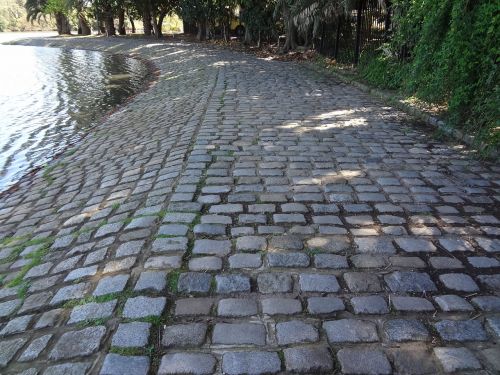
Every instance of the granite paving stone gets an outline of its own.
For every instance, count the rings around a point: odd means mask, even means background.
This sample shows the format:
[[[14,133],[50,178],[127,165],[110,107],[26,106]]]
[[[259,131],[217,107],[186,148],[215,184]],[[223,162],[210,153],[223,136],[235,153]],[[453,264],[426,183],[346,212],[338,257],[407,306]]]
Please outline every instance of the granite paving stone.
[[[431,279],[428,274],[424,273],[407,271],[397,271],[390,274],[387,274],[384,278],[386,283],[393,292],[416,292],[437,291],[436,285],[434,283]]]
[[[409,348],[400,348],[392,350],[390,352],[396,372],[404,374],[413,374],[418,375],[431,374],[435,374],[439,373],[439,369],[434,358],[430,352],[424,348],[418,347],[413,347]]]
[[[434,326],[441,338],[446,341],[483,341],[487,340],[487,335],[480,321],[474,320],[442,320],[434,324]]]
[[[462,292],[474,292],[479,291],[479,287],[469,275],[460,273],[452,273],[448,274],[442,274],[438,276],[440,280],[446,288],[452,290]]]
[[[49,342],[53,335],[49,333],[48,335],[44,335],[33,340],[20,356],[18,360],[22,362],[31,361],[37,358],[40,354],[47,346],[48,342]]]
[[[319,339],[319,334],[317,329],[313,325],[302,322],[303,321],[294,320],[292,321],[276,323],[276,335],[279,345],[285,345],[299,343],[314,342]]]
[[[258,312],[258,306],[256,300],[237,298],[229,298],[220,300],[217,307],[217,312],[219,316],[230,317],[236,317],[256,315]]]
[[[23,337],[9,340],[4,340],[0,341],[0,367],[5,367],[12,359],[18,351],[28,340],[28,337],[21,338]]]
[[[429,340],[430,336],[428,331],[422,322],[414,319],[393,319],[387,320],[384,324],[384,332],[388,339],[392,341],[398,342],[409,341],[425,341]]]
[[[330,297],[309,297],[307,300],[307,308],[310,314],[327,314],[344,310],[345,306],[343,302],[340,298],[334,297]]]
[[[250,292],[250,280],[248,276],[242,275],[238,275],[234,274],[232,275],[216,275],[215,278],[216,289],[217,293],[221,293],[223,294],[227,293]]]
[[[379,340],[375,324],[372,322],[354,319],[339,319],[341,320],[329,321],[325,321],[323,324],[323,328],[326,332],[329,343],[336,343],[349,342],[353,343],[358,342],[375,342]]]
[[[203,323],[191,323],[189,324],[185,324],[171,325],[166,327],[163,333],[162,346],[167,347],[179,348],[182,347],[192,347],[201,346],[205,340],[207,329],[207,325]]]
[[[134,291],[151,290],[157,291],[159,292],[165,289],[167,282],[167,273],[160,271],[146,271],[141,273],[134,287]]]
[[[206,293],[210,290],[211,282],[212,278],[210,274],[203,273],[199,272],[189,272],[180,274],[177,285],[178,292],[189,293]]]
[[[149,357],[145,356],[125,356],[111,353],[106,355],[104,362],[101,369],[99,373],[101,375],[144,375],[148,374],[150,365],[150,361]]]
[[[459,311],[474,311],[474,308],[468,301],[461,297],[456,295],[441,295],[434,297],[435,302],[438,304],[442,311],[448,312]]]
[[[373,349],[344,348],[337,351],[337,358],[340,364],[342,372],[345,374],[367,374],[374,375],[391,374],[392,370],[391,365],[385,354],[381,350]]]
[[[213,355],[206,353],[182,353],[177,353],[167,354],[162,357],[158,371],[158,375],[183,374],[204,375],[208,375],[212,374],[216,364],[216,360]]]
[[[151,323],[141,322],[132,322],[128,323],[123,323],[119,324],[118,328],[112,338],[111,344],[113,347],[126,348],[135,347],[142,348],[146,346],[148,342],[149,334],[151,327]]]
[[[247,374],[251,375],[264,374],[274,374],[280,372],[281,368],[281,362],[278,353],[262,351],[244,351],[242,352],[228,352],[223,354],[222,359],[222,370],[225,374],[232,375],[242,375]]]
[[[160,316],[166,305],[166,297],[159,297],[155,298],[142,296],[137,297],[129,298],[126,302],[123,309],[122,315],[124,318],[135,319],[147,317],[152,316]]]
[[[474,370],[481,369],[482,366],[476,357],[471,351],[466,348],[462,347],[438,347],[434,349],[434,353],[441,365],[445,372],[450,373],[454,373],[458,371],[470,370]]]
[[[105,335],[107,329],[103,326],[95,326],[76,331],[65,332],[59,339],[49,354],[49,359],[56,360],[66,359],[83,356],[87,356],[95,352],[99,349],[101,342]]]
[[[35,171],[0,196],[0,364],[3,374],[177,374],[345,373],[380,374],[498,373],[499,303],[500,170],[493,160],[476,158],[470,148],[434,138],[407,114],[346,83],[325,76],[321,69],[299,69],[294,61],[281,62],[192,42],[174,37],[155,43],[138,38],[48,38],[36,36],[15,43],[102,52],[131,57],[134,68],[150,72],[137,92],[54,160],[49,162],[51,179],[43,178],[44,171]],[[32,264],[32,258],[46,246],[48,250]],[[147,355],[154,349],[156,360]]]
[[[94,296],[100,296],[114,293],[118,293],[123,291],[129,279],[129,275],[125,274],[122,275],[110,276],[102,278],[98,283],[93,293]]]
[[[391,298],[391,302],[394,309],[400,312],[427,312],[425,311],[431,312],[435,310],[431,302],[424,298],[420,297],[398,296],[393,295]]]
[[[373,295],[375,296],[364,296],[352,297],[350,301],[351,305],[355,314],[384,314],[389,312],[388,306],[384,298],[381,296]]]
[[[257,282],[259,291],[264,294],[290,292],[292,289],[292,280],[291,276],[285,273],[260,273],[257,278]]]
[[[97,319],[109,318],[112,314],[117,304],[117,300],[113,300],[101,303],[97,303],[93,302],[78,306],[74,307],[71,312],[70,317],[67,324],[71,324],[80,322],[85,321],[89,321]]]
[[[217,323],[214,327],[212,335],[212,340],[213,344],[227,344],[240,345],[244,344],[261,346],[266,344],[266,329],[264,325],[259,323]]]
[[[302,310],[302,306],[300,301],[296,299],[288,298],[273,297],[269,298],[261,299],[262,311],[264,314],[275,315],[290,315],[300,313]]]
[[[300,274],[299,279],[299,285],[302,292],[338,292],[340,289],[337,279],[332,275],[306,274]]]
[[[333,369],[333,360],[327,347],[321,346],[300,346],[296,347],[288,348],[283,351],[284,355],[285,365],[287,371],[299,373],[314,373],[330,371]]]

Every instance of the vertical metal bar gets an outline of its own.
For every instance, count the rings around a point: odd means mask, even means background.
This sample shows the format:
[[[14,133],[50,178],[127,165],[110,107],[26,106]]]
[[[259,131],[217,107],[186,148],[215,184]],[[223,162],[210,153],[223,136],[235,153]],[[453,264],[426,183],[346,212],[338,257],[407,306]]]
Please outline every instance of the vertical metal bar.
[[[355,48],[354,63],[356,66],[359,62],[360,53],[361,35],[362,13],[364,0],[359,0],[358,3],[357,13],[356,28],[356,43]]]

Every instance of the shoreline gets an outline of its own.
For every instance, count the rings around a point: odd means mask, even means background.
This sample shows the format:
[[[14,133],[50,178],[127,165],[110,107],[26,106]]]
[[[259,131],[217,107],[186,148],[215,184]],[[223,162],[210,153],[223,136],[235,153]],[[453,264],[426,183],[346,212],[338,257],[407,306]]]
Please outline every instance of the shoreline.
[[[117,53],[102,51],[95,49],[89,49],[77,48],[69,46],[56,46],[48,45],[41,48],[55,48],[73,50],[84,50],[97,52],[110,55],[122,56],[140,61],[145,65],[147,72],[147,78],[135,92],[113,108],[101,115],[94,125],[89,127],[84,130],[78,140],[68,144],[63,150],[53,155],[51,159],[45,164],[29,169],[14,183],[4,190],[0,190],[0,199],[18,190],[21,184],[28,182],[38,173],[60,158],[66,152],[70,149],[76,146],[93,131],[100,126],[112,115],[128,106],[133,99],[138,95],[147,91],[156,83],[160,74],[160,70],[154,62],[144,57],[125,53]],[[8,45],[32,47],[42,47],[35,44],[20,44],[31,38],[0,43],[0,45]],[[41,38],[55,38],[51,36]]]

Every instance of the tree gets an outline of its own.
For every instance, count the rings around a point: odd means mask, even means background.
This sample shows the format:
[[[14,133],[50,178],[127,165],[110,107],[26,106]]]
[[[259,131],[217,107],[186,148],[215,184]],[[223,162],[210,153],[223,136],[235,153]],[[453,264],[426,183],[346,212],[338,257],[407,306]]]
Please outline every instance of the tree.
[[[274,3],[270,0],[265,1],[261,0],[241,0],[240,18],[245,26],[244,44],[250,44],[256,40],[258,46],[260,46],[261,39],[263,35],[269,40],[276,32],[277,27],[274,21],[273,16]]]
[[[173,13],[179,3],[175,0],[151,0],[151,14],[153,25],[154,31],[156,38],[161,38],[163,34],[162,33],[162,25],[165,17]]]
[[[87,0],[66,0],[68,8],[76,10],[76,16],[78,20],[78,35],[91,35],[91,29],[90,24],[88,20],[89,15],[88,12],[88,5]]]
[[[197,40],[204,40],[207,36],[207,25],[209,17],[210,9],[212,2],[211,0],[181,0],[178,9],[182,19],[186,22],[195,24],[197,28]]]
[[[32,22],[40,20],[43,16],[49,14],[54,15],[57,29],[59,35],[67,34],[71,34],[71,27],[67,16],[69,12],[69,8],[65,0],[26,0],[25,7],[27,11],[27,20]]]

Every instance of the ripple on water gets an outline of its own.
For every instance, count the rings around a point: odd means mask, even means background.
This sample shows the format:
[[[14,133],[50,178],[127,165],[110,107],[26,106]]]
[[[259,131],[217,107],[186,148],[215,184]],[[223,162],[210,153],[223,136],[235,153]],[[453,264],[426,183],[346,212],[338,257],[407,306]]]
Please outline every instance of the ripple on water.
[[[83,133],[97,122],[103,115],[135,92],[143,85],[148,73],[146,65],[139,60],[92,51],[60,49],[54,48],[0,45],[0,134],[0,191],[7,189],[31,169],[43,165],[69,144],[80,138]]]

